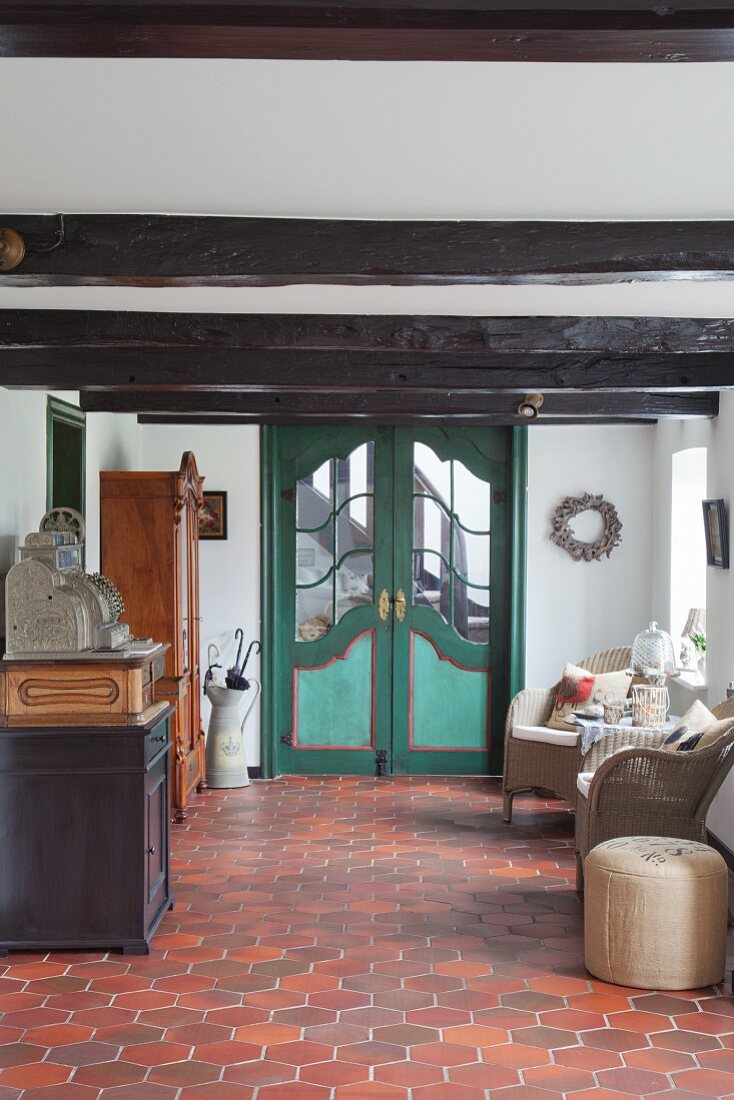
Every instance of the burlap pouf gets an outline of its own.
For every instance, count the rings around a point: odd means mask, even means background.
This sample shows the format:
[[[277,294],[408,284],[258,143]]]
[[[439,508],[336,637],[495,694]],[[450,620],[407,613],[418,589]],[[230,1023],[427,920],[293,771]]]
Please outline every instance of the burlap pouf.
[[[713,848],[695,841],[655,837],[626,837],[603,842],[590,852],[585,863],[585,944],[586,966],[593,975],[613,984],[649,989],[691,990],[720,982],[725,972],[728,879],[725,861]]]

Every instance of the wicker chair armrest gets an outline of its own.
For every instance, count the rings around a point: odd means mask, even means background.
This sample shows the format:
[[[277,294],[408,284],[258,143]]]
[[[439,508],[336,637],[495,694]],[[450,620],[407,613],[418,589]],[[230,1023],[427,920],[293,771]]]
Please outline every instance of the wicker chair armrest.
[[[666,729],[654,730],[642,730],[631,727],[626,729],[614,730],[607,733],[594,744],[582,759],[581,770],[585,772],[595,771],[606,759],[626,748],[647,748],[656,749],[660,747],[670,731]]]
[[[734,760],[732,749],[734,745],[734,728],[706,748],[697,752],[674,752],[657,748],[627,747],[606,758],[592,775],[587,800],[590,813],[596,811],[603,791],[606,807],[607,799],[617,797],[628,802],[638,795],[645,797],[665,797],[666,790],[684,792],[689,777],[694,783],[704,780],[706,787],[713,780],[714,774],[723,765],[727,771]]]
[[[531,688],[520,691],[513,699],[508,710],[505,728],[506,736],[510,736],[513,727],[519,725],[540,726],[545,725],[552,712],[556,687],[540,689]]]

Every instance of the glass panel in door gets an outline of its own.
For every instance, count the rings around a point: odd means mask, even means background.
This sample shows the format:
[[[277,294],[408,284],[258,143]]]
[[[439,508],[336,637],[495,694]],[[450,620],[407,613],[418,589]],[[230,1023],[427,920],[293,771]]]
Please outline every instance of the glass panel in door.
[[[390,430],[353,428],[314,433],[313,429],[281,429],[281,472],[289,484],[281,491],[282,530],[289,545],[280,549],[281,580],[277,595],[283,633],[287,628],[290,640],[281,650],[283,674],[279,681],[283,696],[278,705],[280,736],[278,748],[279,771],[374,773],[376,750],[389,741],[390,619],[380,617],[380,592],[390,592],[391,454]]]
[[[507,522],[508,432],[488,429],[397,429],[395,449],[395,586],[405,594],[405,614],[394,623],[393,732],[393,767],[396,772],[451,774],[487,774],[501,752],[503,690],[507,612]],[[500,688],[494,701],[493,682],[499,675]]]

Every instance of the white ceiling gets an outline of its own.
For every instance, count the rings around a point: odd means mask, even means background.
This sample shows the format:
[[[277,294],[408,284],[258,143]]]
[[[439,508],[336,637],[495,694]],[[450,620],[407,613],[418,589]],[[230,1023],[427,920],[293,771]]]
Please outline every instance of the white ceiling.
[[[734,65],[579,65],[222,61],[0,59],[1,210],[22,212],[87,211],[235,213],[245,215],[400,218],[734,218]],[[557,286],[189,288],[0,288],[0,308],[84,308],[280,312],[734,316],[734,283],[672,282],[580,287]]]
[[[329,217],[410,218],[734,218],[734,151],[732,114],[734,65],[589,65],[245,61],[1,59],[0,131],[2,136],[0,207],[7,211],[147,211]]]
[[[600,285],[575,287],[545,286],[342,287],[338,286],[294,286],[274,288],[203,288],[49,287],[28,288],[0,287],[0,308],[95,309],[268,313],[425,314],[518,316],[529,315],[565,315],[734,317],[734,282],[673,282]]]

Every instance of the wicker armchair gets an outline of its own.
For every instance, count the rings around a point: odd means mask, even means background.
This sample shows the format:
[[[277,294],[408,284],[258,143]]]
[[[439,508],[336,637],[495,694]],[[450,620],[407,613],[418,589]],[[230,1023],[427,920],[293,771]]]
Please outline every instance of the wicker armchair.
[[[586,855],[598,844],[610,839],[627,836],[666,836],[706,842],[705,819],[711,802],[734,763],[734,725],[710,746],[698,752],[671,752],[656,748],[627,747],[603,761],[592,776],[579,776],[576,821],[577,890],[583,890],[583,866]],[[713,711],[720,718],[729,716],[728,704]]]
[[[525,689],[515,696],[508,711],[505,728],[503,791],[503,821],[511,823],[513,798],[517,793],[537,788],[552,791],[554,795],[575,804],[577,774],[584,766],[591,770],[599,761],[582,761],[578,734],[549,730],[541,734],[543,740],[513,736],[513,730],[519,727],[541,729],[551,716],[556,686],[546,689]],[[631,657],[630,647],[619,647],[594,654],[579,662],[580,666],[593,673],[599,674],[628,668]],[[605,739],[605,754],[614,750],[615,745]],[[594,756],[599,758],[600,748]]]

